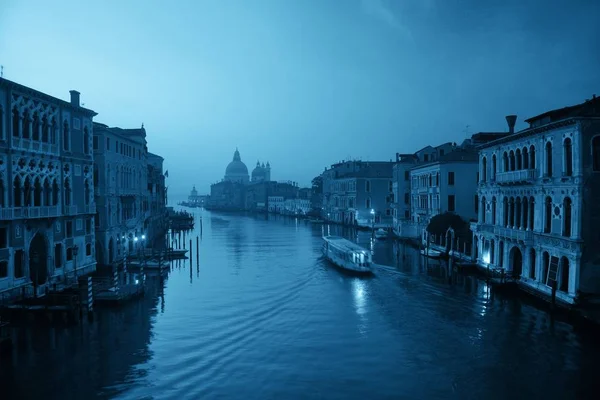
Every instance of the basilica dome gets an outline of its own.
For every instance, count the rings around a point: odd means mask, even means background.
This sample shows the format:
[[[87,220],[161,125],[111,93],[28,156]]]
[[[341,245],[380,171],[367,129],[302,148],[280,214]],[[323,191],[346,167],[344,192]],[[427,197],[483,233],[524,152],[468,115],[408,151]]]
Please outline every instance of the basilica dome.
[[[247,166],[242,162],[239,151],[238,152],[237,148],[234,154],[233,161],[229,163],[226,169],[225,176],[225,180],[245,183],[249,181],[249,175]]]

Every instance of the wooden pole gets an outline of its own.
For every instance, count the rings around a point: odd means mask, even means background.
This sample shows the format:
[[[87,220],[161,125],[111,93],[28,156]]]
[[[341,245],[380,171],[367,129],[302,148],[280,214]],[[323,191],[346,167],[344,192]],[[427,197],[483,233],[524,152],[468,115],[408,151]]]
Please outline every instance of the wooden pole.
[[[197,235],[196,242],[196,254],[197,264],[197,268],[199,268],[199,238]]]
[[[193,250],[192,243],[192,239],[189,240],[189,241],[190,261],[190,267],[192,266],[193,262],[193,253],[192,255]]]

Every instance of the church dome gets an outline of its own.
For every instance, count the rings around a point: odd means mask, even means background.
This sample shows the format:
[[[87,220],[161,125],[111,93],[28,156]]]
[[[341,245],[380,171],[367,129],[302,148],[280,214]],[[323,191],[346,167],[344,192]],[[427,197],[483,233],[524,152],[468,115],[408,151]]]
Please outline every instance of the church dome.
[[[249,176],[247,167],[241,160],[240,154],[237,148],[234,154],[233,161],[229,163],[226,169],[225,176],[225,180],[238,180],[247,181]]]

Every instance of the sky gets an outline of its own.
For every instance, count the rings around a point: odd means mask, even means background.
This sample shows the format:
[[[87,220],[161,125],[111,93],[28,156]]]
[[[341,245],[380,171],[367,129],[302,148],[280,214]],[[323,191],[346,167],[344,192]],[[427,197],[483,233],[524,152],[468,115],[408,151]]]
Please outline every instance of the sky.
[[[237,146],[250,172],[258,160],[271,163],[273,180],[291,180],[305,186],[327,166],[344,159],[391,160],[396,152],[411,153],[425,146],[464,140],[469,133],[507,130],[505,115],[518,114],[517,129],[526,128],[523,120],[551,109],[581,102],[600,92],[600,0],[359,0],[114,0],[92,1],[0,0],[0,59],[5,78],[68,101],[71,88],[80,91],[82,104],[98,113],[95,121],[124,128],[146,127],[149,150],[164,157],[170,195],[186,196],[194,183],[202,194],[210,192],[210,184],[221,180]]]

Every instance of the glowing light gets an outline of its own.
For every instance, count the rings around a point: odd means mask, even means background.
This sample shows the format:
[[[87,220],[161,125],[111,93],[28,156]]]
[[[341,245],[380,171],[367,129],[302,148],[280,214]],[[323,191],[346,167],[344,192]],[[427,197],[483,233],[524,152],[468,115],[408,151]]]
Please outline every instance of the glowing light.
[[[134,237],[134,242],[137,242],[138,241],[138,237],[136,237],[138,236]]]
[[[135,281],[135,284],[139,284],[139,280],[137,278]]]
[[[483,259],[484,263],[489,264],[491,259],[490,258],[490,254],[487,250],[483,255]]]
[[[145,240],[146,237],[147,236],[143,235],[141,236],[142,240]]]
[[[370,212],[373,216],[375,214],[375,210],[373,209],[372,208]]]

